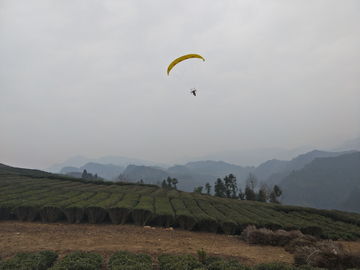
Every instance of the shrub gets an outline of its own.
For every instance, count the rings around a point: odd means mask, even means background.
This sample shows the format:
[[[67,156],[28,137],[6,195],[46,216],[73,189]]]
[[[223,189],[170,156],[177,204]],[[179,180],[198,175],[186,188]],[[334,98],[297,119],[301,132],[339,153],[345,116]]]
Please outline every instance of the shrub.
[[[334,242],[330,240],[326,240],[328,241],[319,242],[314,246],[305,246],[297,249],[294,255],[294,264],[297,266],[305,265],[309,265],[313,267],[317,267],[329,269],[344,269],[355,268],[360,266],[360,254],[353,254],[346,251],[340,243]]]
[[[249,226],[242,232],[241,237],[242,239],[251,244],[260,244],[276,246],[285,246],[285,249],[290,252],[298,246],[303,243],[307,243],[310,241],[316,243],[316,238],[308,235],[304,236],[300,231],[295,231],[287,232],[283,230],[272,231],[268,229],[264,228],[256,229],[256,226]]]
[[[114,224],[124,224],[133,208],[138,203],[140,196],[141,195],[135,194],[126,194],[123,199],[114,206],[109,208],[109,215],[111,219]]]
[[[56,202],[52,202],[43,206],[40,210],[40,214],[42,221],[47,222],[54,222],[62,217],[64,213],[63,212],[64,208],[70,205],[80,201],[86,200],[90,198],[96,194],[93,192],[85,192],[77,196]]]
[[[285,245],[285,249],[287,252],[294,253],[296,252],[296,250],[300,249],[303,247],[315,247],[317,243],[317,239],[315,237],[308,235],[303,235],[303,236],[296,238],[292,239],[289,243]]]
[[[110,256],[110,257],[108,261],[108,266],[109,270],[152,270],[152,261],[150,256],[143,254],[139,254],[135,255],[127,251],[119,251]]]
[[[70,223],[75,223],[73,222],[79,223],[81,222],[85,214],[85,210],[86,206],[91,205],[104,200],[108,198],[109,197],[109,193],[98,193],[95,195],[87,200],[80,201],[71,205],[67,206],[64,210],[64,212],[67,218]]]
[[[186,207],[182,199],[175,197],[171,199],[171,204],[175,212],[176,218],[177,221],[181,229],[185,230],[186,229],[191,231],[197,222],[196,218],[194,217]]]
[[[38,253],[37,254],[33,253],[20,253],[16,255],[11,259],[0,263],[0,270],[45,270],[52,266],[58,255],[56,252],[46,250]]]
[[[168,227],[172,225],[172,224],[175,220],[175,215],[172,207],[169,201],[168,197],[162,196],[156,196],[155,199],[154,208],[155,206],[155,219],[158,225]]]
[[[166,194],[166,196],[170,198],[170,199],[175,198],[179,198],[180,196],[180,191],[173,189],[171,190],[169,190]]]
[[[282,263],[263,263],[253,267],[252,270],[296,270],[296,268],[295,267],[286,265]]]
[[[207,255],[205,250],[202,248],[201,250],[197,250],[197,253],[199,262],[202,262],[200,263],[205,264],[206,258]]]
[[[183,198],[184,203],[191,213],[197,220],[198,221],[198,225],[201,230],[215,233],[217,230],[219,225],[217,220],[215,218],[208,215],[200,208],[194,199],[188,198]]]
[[[153,207],[154,201],[154,197],[147,195],[141,197],[138,204],[135,206],[132,212],[132,217],[136,225],[141,225],[143,226],[153,217],[154,213],[154,205]]]
[[[65,256],[62,260],[49,270],[97,270],[101,269],[103,260],[100,254],[94,253],[79,252],[75,252]]]
[[[225,234],[231,235],[235,234],[237,227],[237,223],[233,220],[231,218],[227,217],[216,209],[214,206],[212,206],[208,200],[199,199],[197,202],[201,209],[207,214],[212,217],[216,218],[219,223],[221,228]]]
[[[159,270],[181,270],[185,269],[189,270],[193,270],[197,268],[202,268],[202,264],[198,261],[197,261],[195,257],[191,255],[180,255],[176,256],[176,255],[165,254],[161,254],[158,258],[158,266]]]
[[[36,219],[39,213],[40,208],[44,205],[50,202],[55,202],[59,200],[61,200],[62,195],[68,191],[64,189],[56,189],[46,193],[46,197],[45,194],[41,194],[32,198],[32,200],[27,200],[23,203],[15,207],[11,210],[17,215],[15,216],[21,221],[32,221]]]
[[[108,213],[108,209],[112,206],[116,204],[118,202],[124,197],[124,193],[114,193],[110,195],[110,197],[104,200],[88,206],[85,208],[85,212],[88,217],[90,223],[102,222],[106,217]]]
[[[250,225],[256,225],[256,222],[255,222],[243,215],[235,211],[224,204],[219,202],[213,201],[210,203],[219,211],[224,215],[229,218],[235,221],[237,224],[240,230],[241,231]]]

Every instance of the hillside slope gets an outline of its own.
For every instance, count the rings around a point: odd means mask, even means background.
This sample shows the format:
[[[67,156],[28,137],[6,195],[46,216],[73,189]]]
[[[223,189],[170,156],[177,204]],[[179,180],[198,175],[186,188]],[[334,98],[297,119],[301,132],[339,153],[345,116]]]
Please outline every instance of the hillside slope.
[[[337,211],[319,210],[312,208],[295,207],[275,204],[245,201],[215,197],[206,194],[190,193],[172,189],[163,189],[155,185],[95,180],[88,180],[65,177],[46,173],[42,175],[40,171],[36,171],[3,166],[0,166],[0,220],[17,219],[21,221],[32,221],[41,220],[46,222],[93,223],[111,222],[115,224],[134,223],[138,225],[156,225],[166,227],[171,226],[185,230],[193,230],[233,235],[241,233],[248,225],[254,225],[259,228],[263,227],[274,230],[278,229],[291,230],[298,229],[304,233],[327,239],[337,239],[341,237],[345,239],[354,240],[360,237],[360,215]]]
[[[303,168],[297,171],[294,171],[281,182],[281,185],[285,193],[283,204],[295,205],[325,209],[339,209],[341,207],[340,202],[345,201],[354,189],[358,187],[360,183],[360,152],[354,152],[356,153],[347,154],[336,157],[324,158],[317,158]]]

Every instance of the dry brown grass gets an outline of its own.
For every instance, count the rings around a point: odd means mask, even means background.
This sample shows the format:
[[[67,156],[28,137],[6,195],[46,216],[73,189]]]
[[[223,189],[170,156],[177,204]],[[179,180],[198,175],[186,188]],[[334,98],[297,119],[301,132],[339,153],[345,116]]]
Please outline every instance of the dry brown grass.
[[[351,253],[344,249],[340,243],[329,240],[325,240],[327,241],[317,242],[315,246],[304,246],[296,250],[294,257],[294,263],[296,266],[307,265],[314,267],[324,268],[332,270],[333,269],[340,270],[360,267],[360,254]]]

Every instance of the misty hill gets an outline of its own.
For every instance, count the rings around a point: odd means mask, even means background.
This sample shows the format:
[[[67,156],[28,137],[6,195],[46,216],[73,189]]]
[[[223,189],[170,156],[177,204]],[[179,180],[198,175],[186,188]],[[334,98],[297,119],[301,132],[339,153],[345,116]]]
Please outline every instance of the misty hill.
[[[284,178],[281,182],[281,186],[285,193],[284,204],[303,206],[325,209],[340,209],[347,204],[340,205],[348,200],[355,202],[359,200],[356,191],[360,184],[360,151],[335,157],[316,158],[311,162],[298,171],[294,171]]]
[[[223,177],[228,174],[231,173],[237,176],[238,179],[245,179],[248,173],[253,171],[255,167],[244,167],[223,162],[224,161],[212,161],[208,160],[206,161],[190,162],[184,165],[185,167],[189,169],[194,173],[204,175],[210,175],[218,177]]]
[[[127,165],[132,164],[136,165],[155,166],[164,167],[164,168],[168,167],[167,165],[160,163],[144,160],[124,157],[118,156],[110,156],[102,157],[98,159],[89,158],[80,155],[71,158],[64,162],[60,164],[55,164],[45,170],[54,173],[58,173],[65,167],[72,167],[79,168],[84,166],[89,163],[95,163],[104,165],[109,164],[119,166],[125,168]]]
[[[332,157],[336,157],[345,154],[349,153],[353,153],[355,151],[337,152],[330,152],[315,150],[298,156],[289,161],[283,161],[273,160],[260,165],[254,172],[254,173],[258,178],[263,180],[267,179],[266,182],[269,185],[273,185],[278,184],[288,175],[293,171],[301,169],[307,164],[311,163],[315,158]]]
[[[155,184],[159,181],[161,181],[169,176],[169,173],[165,170],[161,168],[155,167],[142,166],[132,165],[128,165],[124,171],[123,174],[131,180],[131,181],[136,182],[142,180],[146,183],[150,183]]]
[[[339,145],[338,146],[331,149],[332,152],[346,151],[351,150],[355,150],[360,151],[360,137],[355,139],[349,140],[348,140]]]
[[[105,164],[105,165],[97,163],[91,162],[90,162],[85,165],[80,167],[80,168],[69,166],[63,167],[60,171],[59,173],[62,174],[72,175],[74,176],[76,175],[72,173],[81,173],[85,170],[89,173],[96,174],[101,177],[108,180],[113,180],[120,174],[125,170],[125,168],[121,166],[117,166],[112,164]]]
[[[360,184],[358,187],[354,188],[346,200],[339,204],[337,208],[345,211],[352,212],[360,213]]]

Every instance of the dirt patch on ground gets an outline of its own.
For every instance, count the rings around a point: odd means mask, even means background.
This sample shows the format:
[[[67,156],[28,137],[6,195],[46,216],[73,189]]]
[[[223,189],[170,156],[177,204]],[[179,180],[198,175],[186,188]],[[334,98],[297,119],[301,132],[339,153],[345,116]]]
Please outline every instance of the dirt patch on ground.
[[[76,224],[56,223],[48,224],[37,222],[1,221],[0,226],[0,255],[3,259],[7,259],[20,252],[38,252],[44,250],[55,250],[62,257],[67,254],[76,251],[87,251],[96,252],[102,255],[107,259],[113,253],[120,250],[127,250],[136,253],[144,253],[150,255],[156,261],[157,256],[163,253],[196,255],[197,250],[204,248],[208,255],[212,255],[237,259],[242,263],[250,266],[265,262],[284,262],[289,264],[293,263],[293,255],[287,252],[282,247],[256,246],[248,245],[237,236],[230,236],[201,232],[191,232],[178,229],[170,230],[160,227],[146,228],[133,225],[123,225],[101,224],[97,225],[87,224]]]
[[[180,254],[191,254],[196,256],[196,251],[203,248],[210,255],[236,259],[246,265],[251,266],[266,262],[283,262],[289,264],[293,264],[293,255],[285,251],[283,247],[260,246],[250,245],[241,240],[238,236],[231,236],[201,232],[191,232],[178,229],[170,230],[160,227],[149,228],[132,225],[123,225],[101,224],[97,225],[83,224],[53,223],[49,224],[37,222],[1,221],[0,226],[0,255],[5,260],[20,252],[38,252],[44,250],[52,250],[58,253],[61,258],[65,255],[75,251],[81,251],[96,252],[100,254],[106,259],[115,252],[121,250],[127,250],[131,252],[149,254],[156,263],[158,255],[163,253]],[[360,242],[342,242],[345,248],[350,247],[352,252],[360,252]]]

